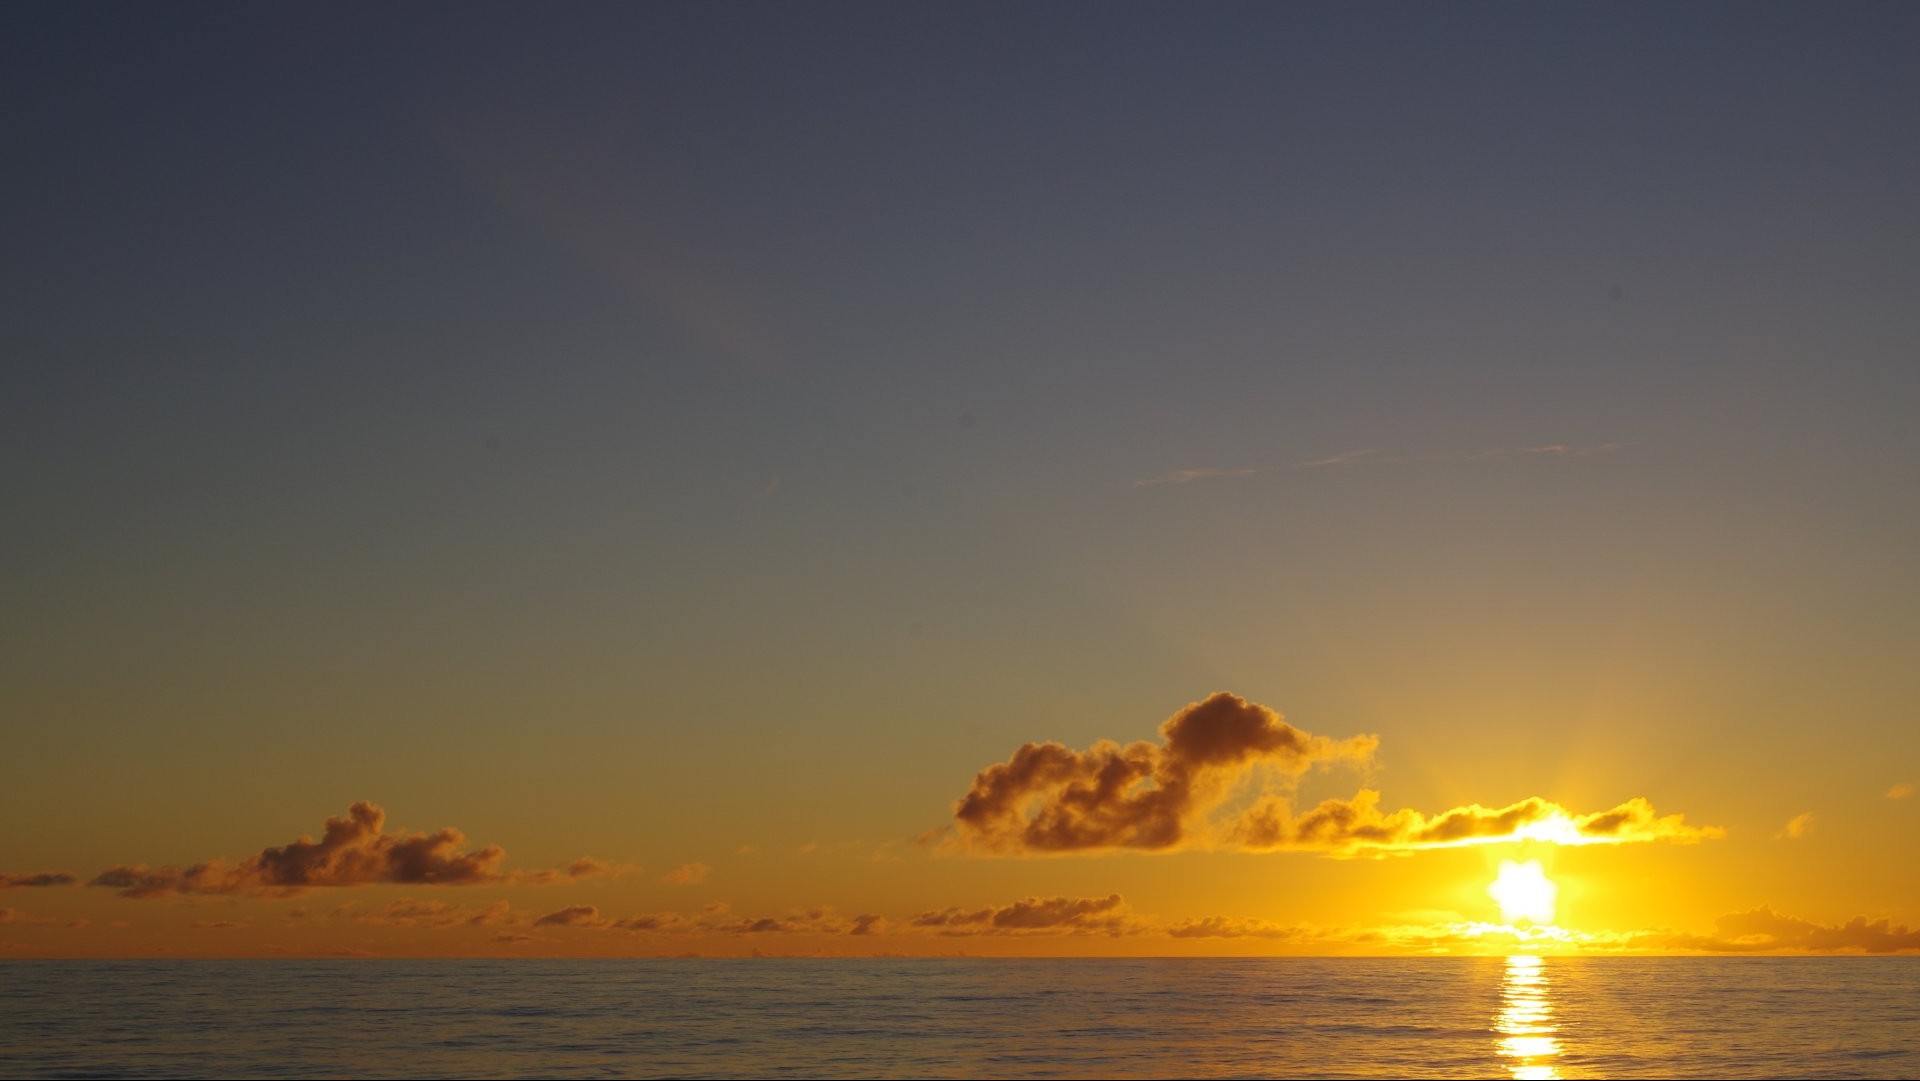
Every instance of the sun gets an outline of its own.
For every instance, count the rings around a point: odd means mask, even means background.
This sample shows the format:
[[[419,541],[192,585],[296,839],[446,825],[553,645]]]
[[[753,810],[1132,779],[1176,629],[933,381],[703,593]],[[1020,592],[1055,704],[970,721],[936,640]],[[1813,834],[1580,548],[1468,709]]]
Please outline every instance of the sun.
[[[1503,860],[1496,881],[1487,886],[1487,893],[1498,903],[1504,919],[1512,925],[1524,921],[1539,924],[1551,924],[1554,918],[1557,887],[1545,874],[1538,860],[1521,863]]]

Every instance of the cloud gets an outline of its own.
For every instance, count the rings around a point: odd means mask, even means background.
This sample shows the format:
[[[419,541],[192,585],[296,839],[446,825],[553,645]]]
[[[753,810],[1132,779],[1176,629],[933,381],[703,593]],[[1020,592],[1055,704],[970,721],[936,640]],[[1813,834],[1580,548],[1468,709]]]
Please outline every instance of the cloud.
[[[11,907],[0,907],[0,925],[42,925],[58,922],[55,918],[33,916]]]
[[[1782,914],[1763,904],[1753,909],[1724,915],[1716,919],[1715,934],[1707,937],[1677,936],[1676,945],[1718,952],[1767,952],[1771,951],[1889,953],[1920,950],[1920,931],[1879,919],[1856,916],[1842,924],[1830,925]]]
[[[662,881],[670,884],[683,885],[703,883],[714,868],[704,863],[694,862],[680,865],[663,877]]]
[[[363,800],[352,805],[345,816],[328,818],[320,841],[304,837],[284,846],[266,849],[233,865],[215,859],[183,868],[171,866],[150,868],[143,864],[116,866],[100,873],[88,885],[115,888],[123,897],[148,898],[179,894],[245,894],[287,898],[310,888],[388,884],[431,885],[469,885],[518,881],[546,881],[550,872],[510,874],[501,870],[507,853],[495,844],[467,851],[464,833],[449,827],[433,833],[385,832],[385,810]],[[584,859],[571,866],[596,871],[604,866]]]
[[[1222,477],[1243,477],[1284,467],[1242,467],[1238,468],[1200,468],[1173,470],[1160,474],[1137,478],[1132,485],[1138,487],[1166,484],[1186,484],[1195,480]]]
[[[1773,835],[1774,840],[1791,840],[1804,838],[1815,829],[1815,814],[1810,811],[1796,815],[1786,822],[1782,829]]]
[[[1885,792],[1885,798],[1892,800],[1898,800],[1907,798],[1913,795],[1916,790],[1915,784],[1903,782],[1892,786]]]
[[[31,888],[38,888],[71,885],[78,882],[78,876],[68,872],[0,873],[0,889]]]
[[[1269,796],[1260,800],[1233,825],[1229,837],[1236,847],[1255,849],[1303,848],[1345,855],[1409,851],[1517,841],[1536,841],[1564,845],[1620,844],[1659,841],[1690,843],[1725,836],[1722,828],[1687,826],[1682,815],[1660,816],[1646,800],[1636,797],[1606,811],[1579,814],[1536,796],[1497,809],[1469,803],[1431,816],[1406,808],[1384,815],[1378,808],[1380,793],[1364,788],[1349,800],[1329,799],[1297,817],[1285,797]]]
[[[1165,929],[1168,935],[1175,938],[1236,938],[1301,939],[1314,937],[1313,929],[1296,925],[1284,925],[1264,920],[1232,917],[1211,916],[1185,920],[1168,925]]]
[[[1131,484],[1135,487],[1187,484],[1197,480],[1245,477],[1274,472],[1305,469],[1320,469],[1351,465],[1377,465],[1424,462],[1473,461],[1543,455],[1562,457],[1587,457],[1616,452],[1628,445],[1618,442],[1581,446],[1559,443],[1473,450],[1457,450],[1405,455],[1383,455],[1379,449],[1352,450],[1284,464],[1228,467],[1209,467],[1178,469],[1136,478]]]
[[[597,907],[591,904],[570,906],[545,914],[534,921],[533,926],[597,927],[606,925],[607,921],[602,918]]]
[[[613,929],[634,932],[656,932],[668,930],[685,922],[685,918],[675,912],[661,912],[658,913],[641,914],[610,922],[607,926]]]
[[[351,917],[361,922],[406,927],[422,926],[438,928],[460,926],[488,926],[513,921],[510,905],[505,899],[483,906],[469,906],[438,900],[423,900],[407,897],[390,902],[382,909]],[[342,906],[334,915],[346,915],[352,911],[351,906]]]
[[[982,770],[955,809],[955,828],[964,847],[993,852],[1059,852],[1108,848],[1171,849],[1190,841],[1201,816],[1252,769],[1268,769],[1296,777],[1315,765],[1368,762],[1378,742],[1366,735],[1338,741],[1307,733],[1286,723],[1276,711],[1220,691],[1177,712],[1160,726],[1161,744],[1139,741],[1124,746],[1104,740],[1083,753],[1054,742],[1024,744],[1010,759]]]
[[[1146,925],[1130,910],[1119,893],[1100,898],[1030,897],[1006,905],[975,908],[952,907],[922,913],[909,920],[911,927],[948,935],[1089,934],[1121,935],[1140,932]]]
[[[1007,761],[982,769],[955,808],[952,825],[924,836],[922,841],[993,854],[1039,854],[1118,849],[1161,851],[1205,845],[1245,850],[1304,849],[1346,855],[1517,841],[1578,845],[1670,841],[1689,843],[1725,835],[1719,828],[1688,826],[1681,815],[1660,816],[1646,800],[1636,797],[1605,811],[1580,814],[1538,797],[1495,809],[1472,803],[1430,816],[1408,809],[1382,813],[1377,790],[1363,789],[1350,799],[1329,799],[1301,815],[1293,808],[1293,783],[1312,767],[1368,766],[1378,745],[1377,736],[1361,735],[1339,740],[1307,733],[1286,723],[1277,712],[1223,691],[1183,708],[1160,726],[1162,743],[1102,741],[1082,752],[1052,742],[1023,744]],[[1244,812],[1219,814],[1227,796],[1251,786],[1262,793]]]
[[[622,931],[634,933],[731,935],[740,936],[772,934],[844,935],[874,935],[886,926],[883,917],[866,913],[849,920],[837,914],[832,908],[824,906],[794,910],[782,916],[736,916],[725,902],[713,902],[692,915],[670,912],[644,913],[617,919],[605,915],[594,905],[577,905],[559,909],[533,920],[533,926],[561,927],[600,931]]]
[[[197,920],[192,922],[191,927],[195,929],[226,929],[243,928],[249,925],[245,922],[229,920]]]

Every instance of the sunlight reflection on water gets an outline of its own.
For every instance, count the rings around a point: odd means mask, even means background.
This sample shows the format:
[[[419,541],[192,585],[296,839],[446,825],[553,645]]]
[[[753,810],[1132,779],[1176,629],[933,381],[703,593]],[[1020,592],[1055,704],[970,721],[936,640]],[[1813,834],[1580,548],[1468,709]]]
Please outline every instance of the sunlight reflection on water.
[[[1560,1053],[1560,1045],[1555,1036],[1549,990],[1549,982],[1544,964],[1538,956],[1514,955],[1507,958],[1501,993],[1500,1008],[1494,1020],[1494,1031],[1498,1034],[1497,1053],[1507,1060],[1516,1081],[1547,1081],[1560,1078],[1553,1061]]]

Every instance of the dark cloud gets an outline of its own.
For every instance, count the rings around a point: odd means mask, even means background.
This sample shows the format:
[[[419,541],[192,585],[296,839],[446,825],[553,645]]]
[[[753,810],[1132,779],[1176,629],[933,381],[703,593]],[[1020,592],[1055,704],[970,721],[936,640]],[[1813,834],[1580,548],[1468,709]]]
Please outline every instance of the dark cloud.
[[[495,844],[466,850],[466,836],[451,827],[431,833],[385,832],[385,810],[365,800],[352,805],[345,816],[328,818],[320,841],[305,837],[286,845],[267,849],[234,865],[217,859],[185,867],[116,866],[98,874],[89,884],[118,890],[123,897],[146,898],[178,894],[245,894],[286,897],[311,888],[378,884],[461,885],[519,882],[541,883],[599,873],[607,866],[585,858],[560,871],[504,872],[505,850]]]
[[[0,872],[0,889],[35,888],[71,885],[79,881],[78,876],[67,872],[12,873]]]
[[[1144,931],[1147,925],[1134,915],[1117,892],[1102,898],[1030,897],[1006,905],[977,908],[952,907],[920,913],[909,922],[912,927],[948,935],[1009,935],[1043,933],[1119,935]]]
[[[1264,768],[1295,777],[1317,764],[1368,761],[1378,741],[1372,735],[1337,741],[1295,729],[1269,708],[1221,691],[1186,707],[1160,725],[1161,744],[1141,740],[1124,746],[1105,740],[1082,752],[1052,742],[1023,744],[1010,759],[982,770],[955,809],[955,829],[966,847],[997,852],[1058,852],[1107,848],[1172,849],[1189,841],[1203,814],[1251,770]]]
[[[885,934],[887,922],[885,918],[876,914],[861,914],[854,918],[852,926],[848,929],[847,934],[857,936]]]

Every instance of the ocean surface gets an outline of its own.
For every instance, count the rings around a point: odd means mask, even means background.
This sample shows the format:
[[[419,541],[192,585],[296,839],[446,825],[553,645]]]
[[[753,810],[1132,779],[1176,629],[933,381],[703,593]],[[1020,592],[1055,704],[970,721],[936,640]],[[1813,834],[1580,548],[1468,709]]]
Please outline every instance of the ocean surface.
[[[328,1076],[800,1076],[1831,1077],[1920,1077],[1920,958],[1547,958],[1488,959],[301,961],[64,961],[0,963],[0,1076],[285,1077]]]

